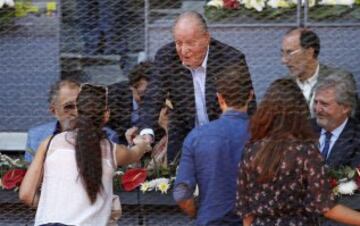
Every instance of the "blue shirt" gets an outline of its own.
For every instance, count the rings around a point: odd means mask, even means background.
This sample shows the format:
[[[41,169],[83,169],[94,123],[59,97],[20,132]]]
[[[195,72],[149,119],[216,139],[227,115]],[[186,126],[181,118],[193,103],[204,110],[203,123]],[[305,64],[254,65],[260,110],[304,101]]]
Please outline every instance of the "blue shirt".
[[[44,140],[51,135],[55,135],[61,132],[60,127],[60,125],[58,121],[52,121],[47,123],[39,125],[30,129],[29,130],[27,136],[26,150],[24,158],[26,162],[31,162],[33,158],[32,154],[27,151],[32,151],[34,155],[35,154],[42,141]],[[103,130],[106,132],[107,138],[116,143],[119,143],[119,139],[117,133],[109,128],[105,126]]]
[[[344,129],[347,122],[348,122],[348,118],[347,117],[345,121],[335,129],[333,131],[329,131],[332,135],[330,141],[330,146],[327,154],[327,158],[329,157],[332,150],[332,148],[339,137]],[[326,130],[322,128],[319,140],[319,151],[320,149],[322,153],[325,145],[325,136]]]
[[[210,225],[215,222],[226,221],[230,221],[241,222],[241,219],[233,213],[235,207],[236,191],[236,182],[238,170],[238,165],[242,156],[242,152],[245,144],[249,139],[248,126],[248,114],[232,110],[228,110],[218,119],[202,126],[192,130],[186,138],[183,145],[182,155],[175,183],[174,198],[177,201],[186,199],[189,197],[178,195],[177,188],[183,188],[184,183],[190,190],[192,194],[197,184],[199,187],[199,207],[196,221],[197,225]]]

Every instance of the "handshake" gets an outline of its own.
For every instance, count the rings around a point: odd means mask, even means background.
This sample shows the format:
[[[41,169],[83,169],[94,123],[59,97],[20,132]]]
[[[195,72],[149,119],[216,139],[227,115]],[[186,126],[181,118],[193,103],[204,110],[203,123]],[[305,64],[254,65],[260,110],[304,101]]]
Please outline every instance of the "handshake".
[[[153,142],[154,144],[155,137],[154,132],[152,129],[148,128],[142,129],[139,134],[138,132],[138,128],[136,127],[132,127],[127,130],[125,134],[126,139],[129,145],[130,146],[135,145],[141,143],[146,143],[150,146]]]

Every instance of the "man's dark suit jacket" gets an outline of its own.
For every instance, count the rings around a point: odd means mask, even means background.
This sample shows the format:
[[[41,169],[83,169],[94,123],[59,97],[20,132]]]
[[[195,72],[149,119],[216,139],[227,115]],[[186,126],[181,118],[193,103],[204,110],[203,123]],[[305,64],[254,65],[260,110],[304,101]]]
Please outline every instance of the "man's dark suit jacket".
[[[159,113],[166,97],[170,99],[174,108],[169,114],[169,128],[168,161],[170,162],[179,156],[183,140],[190,130],[194,128],[196,112],[194,90],[192,75],[189,69],[185,68],[182,64],[176,52],[175,43],[169,43],[161,48],[157,53],[155,57],[156,72],[150,81],[144,100],[143,107],[141,111],[142,126],[154,128],[156,126]],[[209,46],[208,61],[207,61],[205,90],[206,96],[206,105],[208,116],[210,121],[216,119],[222,113],[217,102],[214,78],[221,73],[225,66],[236,64],[241,66],[250,78],[250,74],[246,63],[244,54],[238,50],[222,43],[212,38]],[[255,100],[251,107],[255,109]]]
[[[122,82],[115,83],[107,87],[109,90],[108,97],[110,113],[110,119],[107,125],[112,129],[116,131],[119,137],[119,144],[127,144],[126,140],[125,135],[126,130],[132,126],[131,121],[131,115],[133,107],[133,100],[131,91],[129,87],[129,83],[126,81],[120,81]]]
[[[333,146],[329,155],[325,163],[331,168],[337,168],[341,166],[345,166],[360,167],[360,124],[356,119],[350,118],[349,119],[339,137]],[[321,128],[316,125],[316,120],[313,118],[312,122],[319,137],[321,133]]]

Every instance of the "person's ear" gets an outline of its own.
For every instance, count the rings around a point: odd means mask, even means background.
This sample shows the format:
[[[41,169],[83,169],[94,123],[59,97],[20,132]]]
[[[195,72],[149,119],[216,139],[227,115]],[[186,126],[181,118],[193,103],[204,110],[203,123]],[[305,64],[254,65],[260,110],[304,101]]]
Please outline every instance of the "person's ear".
[[[105,111],[104,117],[104,121],[103,121],[105,125],[109,120],[110,116],[110,109],[108,109]]]
[[[209,45],[211,40],[211,36],[209,32],[207,32],[205,33],[208,45]]]
[[[314,48],[308,48],[303,50],[305,51],[307,57],[310,59],[314,58],[314,52],[315,52]]]
[[[223,110],[227,108],[227,105],[225,100],[221,94],[217,92],[217,94],[216,92],[218,102],[221,109]]]
[[[48,109],[49,109],[49,112],[53,115],[55,116],[56,114],[56,110],[54,104],[51,104]]]
[[[254,90],[250,90],[249,95],[247,102],[248,103],[253,100],[254,96]]]
[[[342,113],[345,115],[351,116],[351,107],[347,105],[342,105]]]

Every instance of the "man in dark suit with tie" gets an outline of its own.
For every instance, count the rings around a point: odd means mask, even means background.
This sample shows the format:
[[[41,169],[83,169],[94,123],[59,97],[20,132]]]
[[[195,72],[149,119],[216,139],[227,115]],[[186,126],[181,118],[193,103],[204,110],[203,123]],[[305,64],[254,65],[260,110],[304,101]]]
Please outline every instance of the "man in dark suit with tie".
[[[352,117],[356,104],[356,87],[349,77],[340,73],[336,74],[331,74],[322,80],[318,81],[315,87],[314,109],[316,122],[316,130],[319,135],[320,150],[328,166],[333,169],[336,169],[342,166],[360,167],[360,126],[357,120]],[[351,203],[343,203],[355,209],[359,209],[359,204],[358,196],[353,196]],[[328,220],[322,219],[322,226],[340,226],[344,225]]]
[[[162,105],[167,97],[172,102],[173,108],[169,113],[169,123],[168,134],[169,140],[167,156],[169,162],[176,160],[180,153],[182,143],[185,137],[194,127],[203,125],[210,121],[218,118],[221,113],[216,97],[216,91],[214,81],[215,76],[222,72],[223,68],[228,65],[238,65],[247,76],[250,77],[244,54],[236,49],[211,38],[204,18],[196,12],[191,11],[181,14],[175,22],[172,30],[174,41],[162,47],[155,55],[156,72],[150,81],[148,90],[145,95],[142,114],[143,126],[152,128],[156,126],[159,113]],[[250,106],[251,111],[255,108],[255,101],[251,101]]]
[[[324,79],[318,82],[315,88],[314,108],[317,127],[317,132],[319,132],[319,138],[320,150],[326,161],[326,164],[332,168],[337,168],[340,166],[349,166],[356,167],[360,166],[360,127],[358,121],[352,117],[356,104],[356,86],[347,78],[349,77],[339,74],[331,74]]]

